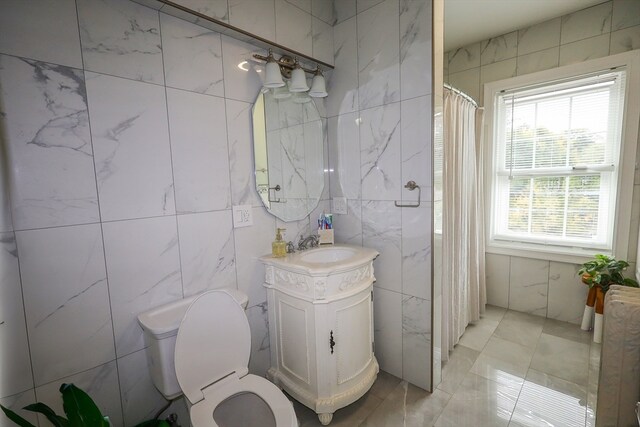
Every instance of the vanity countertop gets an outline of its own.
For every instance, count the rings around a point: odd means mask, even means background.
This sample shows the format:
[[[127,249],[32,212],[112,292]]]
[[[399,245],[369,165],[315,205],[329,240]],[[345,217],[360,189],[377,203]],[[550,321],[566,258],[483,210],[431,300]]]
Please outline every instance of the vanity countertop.
[[[283,257],[276,258],[271,255],[262,256],[260,259],[265,265],[269,265],[286,270],[314,276],[333,274],[352,270],[362,265],[370,262],[378,256],[379,252],[374,249],[354,245],[338,244],[334,244],[296,252]]]

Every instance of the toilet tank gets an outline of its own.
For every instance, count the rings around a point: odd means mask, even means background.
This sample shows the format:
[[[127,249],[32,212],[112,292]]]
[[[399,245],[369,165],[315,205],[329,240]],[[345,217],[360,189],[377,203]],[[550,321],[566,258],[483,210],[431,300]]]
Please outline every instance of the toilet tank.
[[[182,394],[175,373],[175,362],[174,358],[176,338],[180,324],[187,310],[193,301],[201,295],[199,294],[191,297],[176,301],[150,310],[139,315],[138,320],[144,332],[148,364],[153,382],[157,389],[169,400],[173,399]],[[237,289],[223,288],[245,309],[248,303],[248,296]]]

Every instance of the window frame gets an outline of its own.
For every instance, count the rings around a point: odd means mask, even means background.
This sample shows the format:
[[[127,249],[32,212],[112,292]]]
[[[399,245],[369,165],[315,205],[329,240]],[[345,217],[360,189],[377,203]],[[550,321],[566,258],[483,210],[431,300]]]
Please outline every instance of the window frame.
[[[605,253],[621,259],[627,259],[631,225],[631,214],[634,183],[639,124],[640,118],[640,50],[609,56],[484,84],[485,125],[484,134],[485,193],[487,197],[485,204],[486,226],[486,252],[491,253],[565,262],[582,263],[597,253]],[[572,247],[520,241],[496,240],[494,227],[494,206],[496,202],[496,172],[494,168],[497,146],[494,142],[494,131],[497,121],[495,106],[495,96],[503,90],[509,90],[567,79],[601,71],[606,71],[616,67],[625,67],[627,72],[624,105],[622,116],[622,136],[618,169],[616,198],[617,202],[613,214],[612,251],[590,248]]]

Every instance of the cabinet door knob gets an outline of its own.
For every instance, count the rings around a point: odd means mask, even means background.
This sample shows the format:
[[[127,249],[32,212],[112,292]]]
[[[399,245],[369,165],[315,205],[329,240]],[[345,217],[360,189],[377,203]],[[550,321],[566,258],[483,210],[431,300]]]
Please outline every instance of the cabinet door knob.
[[[333,332],[331,329],[330,334],[330,338],[329,342],[330,344],[331,354],[335,353],[334,352],[334,350],[335,342],[333,336]]]

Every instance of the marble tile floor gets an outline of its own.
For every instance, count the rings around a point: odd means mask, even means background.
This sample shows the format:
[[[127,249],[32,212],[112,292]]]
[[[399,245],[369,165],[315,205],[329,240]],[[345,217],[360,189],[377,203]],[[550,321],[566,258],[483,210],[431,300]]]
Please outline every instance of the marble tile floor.
[[[592,343],[590,332],[584,332],[576,325],[487,305],[486,314],[477,322],[468,326],[463,337],[452,353],[448,362],[443,365],[443,380],[433,393],[428,393],[382,370],[371,390],[355,403],[336,412],[330,425],[334,427],[358,426],[369,427],[467,426],[482,427],[505,426],[586,427],[595,426],[595,409],[601,345]],[[301,427],[321,426],[313,411],[294,401],[294,405]]]

